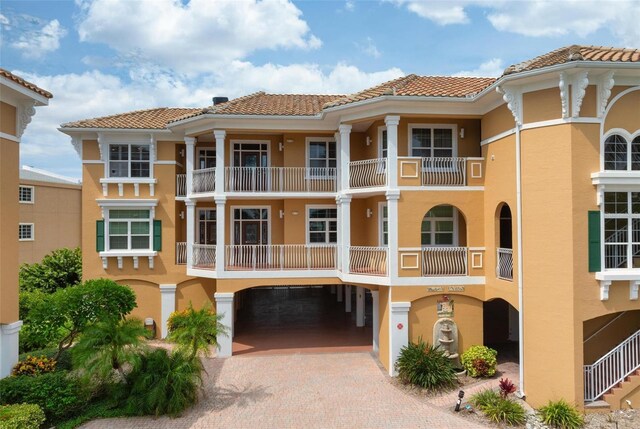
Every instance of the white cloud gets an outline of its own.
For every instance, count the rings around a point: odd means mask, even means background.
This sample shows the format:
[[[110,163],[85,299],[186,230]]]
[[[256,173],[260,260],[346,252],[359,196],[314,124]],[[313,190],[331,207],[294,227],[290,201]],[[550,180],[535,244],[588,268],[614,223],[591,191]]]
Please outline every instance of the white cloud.
[[[12,43],[12,47],[18,49],[25,58],[39,58],[50,52],[56,51],[60,46],[60,39],[67,35],[67,30],[62,27],[58,20],[54,19],[45,25],[39,30],[26,32],[20,35],[19,39]]]
[[[422,17],[430,20],[440,25],[459,24],[465,24],[470,21],[465,10],[465,5],[469,3],[468,1],[442,1],[414,0],[386,0],[392,2],[399,6],[406,5],[407,9]]]
[[[3,25],[9,25],[10,23],[9,19],[3,15],[1,13],[0,15],[0,24]]]
[[[187,72],[209,72],[216,67],[233,60],[239,60],[259,49],[318,49],[322,44],[321,40],[312,34],[307,23],[302,18],[302,13],[290,0],[191,0],[185,3],[175,0],[83,0],[78,2],[83,12],[78,27],[80,41],[105,43],[123,55],[133,55],[140,61],[145,61]]]
[[[454,76],[460,76],[483,77],[496,77],[501,76],[503,72],[505,67],[502,59],[496,58],[491,59],[482,63],[479,67],[473,70],[463,71],[454,74]]]
[[[364,44],[355,43],[356,47],[366,54],[374,58],[380,58],[382,55],[375,44],[371,37],[367,37]]]
[[[355,9],[355,0],[345,0],[345,7],[344,5],[345,10],[350,11],[354,11]]]

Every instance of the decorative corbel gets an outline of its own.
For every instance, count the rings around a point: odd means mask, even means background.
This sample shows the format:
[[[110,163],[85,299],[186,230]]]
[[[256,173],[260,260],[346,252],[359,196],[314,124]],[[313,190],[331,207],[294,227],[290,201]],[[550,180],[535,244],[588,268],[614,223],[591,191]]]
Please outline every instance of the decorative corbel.
[[[609,280],[600,280],[600,300],[603,301],[607,301],[609,298],[609,289],[611,285],[612,282]]]
[[[105,146],[106,146],[103,133],[98,133],[97,139],[100,156],[101,161],[105,162],[105,164],[108,160],[108,152]]]
[[[560,91],[560,95],[562,110],[562,118],[567,118],[569,115],[568,107],[569,93],[569,83],[565,72],[561,72],[559,75],[559,84],[558,86]]]
[[[157,154],[156,149],[157,151],[157,144],[156,137],[153,133],[151,134],[150,135],[150,148],[149,153],[150,161],[151,163],[155,162],[157,158]]]
[[[596,199],[596,204],[599,208],[601,206],[604,200],[605,185],[599,185],[597,186]]]
[[[572,81],[572,110],[571,114],[574,118],[578,117],[584,97],[586,93],[586,89],[589,83],[588,75],[588,71],[582,71],[575,75]]]
[[[150,269],[154,269],[154,258],[153,256],[149,256],[148,259],[149,263],[149,267]]]
[[[507,103],[507,106],[511,112],[517,125],[522,126],[522,105],[520,101],[521,93],[513,88],[507,87],[499,86],[496,87],[496,91],[503,96],[503,100]]]
[[[138,256],[133,256],[133,265],[134,269],[138,269],[139,263],[138,258],[139,260]]]
[[[74,148],[81,160],[82,160],[82,141],[81,137],[77,136],[73,136],[75,137],[72,137],[71,142]]]
[[[117,263],[118,269],[122,269],[123,267],[123,257],[121,256],[117,256]]]
[[[108,267],[108,258],[106,257],[101,257],[102,261],[103,269],[105,269],[105,271]]]
[[[17,122],[16,137],[21,138],[27,126],[31,121],[36,112],[35,107],[35,101],[27,101],[19,104],[18,109]]]
[[[640,281],[630,281],[630,300],[638,300],[639,296],[639,291]]]
[[[608,103],[608,101],[611,95],[611,91],[615,83],[613,76],[614,76],[614,71],[609,71],[603,75],[599,83],[597,84],[598,88],[598,100],[597,115],[599,118],[603,117],[605,111]]]

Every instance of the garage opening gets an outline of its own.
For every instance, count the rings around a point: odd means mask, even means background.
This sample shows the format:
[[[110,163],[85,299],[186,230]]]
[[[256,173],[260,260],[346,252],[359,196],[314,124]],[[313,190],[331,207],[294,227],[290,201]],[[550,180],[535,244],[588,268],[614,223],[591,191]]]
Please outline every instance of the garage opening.
[[[498,358],[499,362],[518,362],[519,352],[519,316],[518,311],[505,300],[498,298],[483,303],[483,325],[484,345],[498,350]]]
[[[372,322],[372,299],[368,289],[343,286],[286,286],[258,287],[245,290],[237,294],[238,301],[234,328],[233,355],[252,353],[270,354],[275,353],[353,352],[358,351],[371,351],[373,339]],[[363,320],[358,321],[358,305],[363,305]],[[362,293],[362,297],[358,299],[358,293]]]

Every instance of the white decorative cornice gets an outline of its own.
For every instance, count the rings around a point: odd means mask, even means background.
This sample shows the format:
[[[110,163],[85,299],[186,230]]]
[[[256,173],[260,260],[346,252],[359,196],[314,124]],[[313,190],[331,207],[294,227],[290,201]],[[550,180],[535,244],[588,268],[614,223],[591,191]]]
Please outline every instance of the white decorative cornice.
[[[569,95],[569,83],[565,72],[561,72],[559,75],[559,84],[558,86],[560,91],[560,95],[562,110],[562,118],[567,118],[569,115],[568,107]]]
[[[107,143],[105,141],[103,133],[98,133],[97,137],[97,141],[100,154],[100,158],[103,162],[107,162],[108,158],[108,152],[106,147]]]
[[[581,71],[573,77],[572,84],[572,110],[571,114],[574,118],[579,116],[579,114],[584,97],[586,93],[586,89],[589,83],[588,75],[588,71]]]
[[[385,124],[387,127],[391,126],[395,126],[399,125],[400,120],[400,116],[396,115],[387,115],[384,120]]]
[[[24,102],[19,104],[18,108],[16,136],[17,138],[21,138],[28,124],[30,123],[33,116],[36,112],[35,107],[35,100]]]
[[[609,99],[611,95],[611,90],[615,83],[614,78],[613,80],[614,72],[613,70],[604,74],[598,84],[598,97],[597,116],[602,117],[606,109]]]
[[[216,140],[224,140],[226,136],[226,131],[224,130],[214,130],[214,136]]]
[[[196,143],[196,138],[194,137],[185,136],[184,139],[185,144],[188,145],[195,145]]]
[[[149,152],[150,162],[154,162],[157,158],[157,146],[156,137],[153,133],[151,134],[150,135],[150,143]]]
[[[503,100],[507,103],[507,106],[511,112],[517,125],[522,125],[522,114],[521,93],[517,90],[511,87],[497,86],[496,91],[503,96]]]
[[[352,126],[353,125],[347,124],[341,124],[339,127],[339,133],[342,134],[348,134],[351,132]]]
[[[75,136],[71,138],[71,143],[81,160],[82,160],[82,140],[79,136]]]

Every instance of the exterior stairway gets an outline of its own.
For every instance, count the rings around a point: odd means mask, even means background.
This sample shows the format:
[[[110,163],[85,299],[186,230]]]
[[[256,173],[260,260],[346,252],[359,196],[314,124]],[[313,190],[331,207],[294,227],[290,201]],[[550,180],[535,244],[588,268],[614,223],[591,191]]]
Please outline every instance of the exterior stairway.
[[[631,401],[631,407],[636,408],[640,407],[640,370],[636,370],[636,372],[630,375],[617,385],[604,394],[603,399],[610,407],[611,410],[626,409],[630,408],[629,404],[625,401]]]

